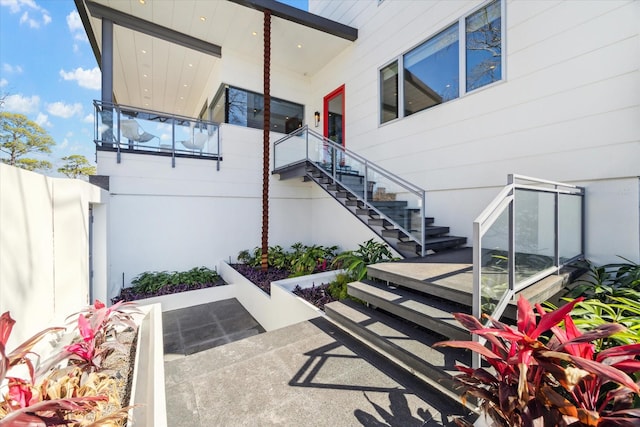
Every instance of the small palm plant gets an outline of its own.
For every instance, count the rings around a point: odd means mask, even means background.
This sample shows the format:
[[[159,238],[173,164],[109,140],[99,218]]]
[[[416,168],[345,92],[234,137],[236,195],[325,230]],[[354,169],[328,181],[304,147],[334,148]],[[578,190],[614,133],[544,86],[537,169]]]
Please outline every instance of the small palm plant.
[[[617,346],[596,353],[593,342],[610,336],[624,330],[624,326],[612,323],[602,324],[587,332],[579,331],[569,314],[581,297],[556,310],[547,312],[537,303],[538,320],[529,302],[521,296],[518,302],[517,330],[492,318],[488,327],[472,316],[460,312],[454,315],[469,331],[486,339],[488,346],[472,341],[447,341],[438,343],[434,346],[468,349],[478,353],[490,367],[474,369],[463,366],[456,367],[463,373],[455,378],[466,388],[465,395],[477,398],[483,410],[494,422],[496,426],[621,426],[640,425],[640,412],[637,401],[640,390],[635,377],[640,369],[640,343]],[[458,420],[458,425],[469,425],[466,421]]]

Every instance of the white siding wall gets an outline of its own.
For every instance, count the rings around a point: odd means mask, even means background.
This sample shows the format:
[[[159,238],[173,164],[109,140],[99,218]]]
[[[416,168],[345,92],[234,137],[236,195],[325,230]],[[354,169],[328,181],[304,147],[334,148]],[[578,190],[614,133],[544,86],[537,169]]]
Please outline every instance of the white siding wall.
[[[51,178],[0,163],[0,313],[9,311],[17,323],[12,334],[10,349],[42,329],[51,326],[64,326],[65,317],[72,314],[89,303],[89,205],[103,203],[106,196],[99,188],[79,180]],[[94,252],[94,264],[105,265],[104,252],[99,251],[105,245],[104,240],[99,245],[98,255]],[[94,284],[98,287],[105,287],[104,276],[94,277]],[[103,228],[104,224],[99,222],[98,226]]]
[[[471,222],[505,182],[507,173],[515,173],[593,186],[587,215],[590,225],[588,255],[611,260],[623,252],[637,260],[640,255],[637,234],[638,216],[637,192],[640,151],[640,1],[592,1],[570,2],[506,1],[506,61],[503,81],[455,100],[382,126],[378,124],[378,69],[481,5],[481,1],[407,1],[389,0],[378,2],[310,0],[310,11],[359,28],[359,40],[312,79],[313,98],[318,100],[341,84],[346,84],[346,143],[349,148],[428,190],[427,201],[428,214],[444,225],[451,225],[453,233],[471,236]],[[624,220],[622,234],[595,240],[607,222]],[[605,216],[595,206],[614,197],[624,213]],[[636,188],[617,198],[619,186]]]

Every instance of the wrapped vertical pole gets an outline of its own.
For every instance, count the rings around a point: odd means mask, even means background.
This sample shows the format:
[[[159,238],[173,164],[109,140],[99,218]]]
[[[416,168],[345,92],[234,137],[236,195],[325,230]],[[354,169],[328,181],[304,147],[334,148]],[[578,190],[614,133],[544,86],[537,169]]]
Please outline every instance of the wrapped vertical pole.
[[[269,174],[270,124],[270,65],[271,31],[271,11],[265,8],[264,13],[264,39],[263,80],[264,107],[263,128],[263,181],[262,204],[262,237],[261,260],[261,267],[264,272],[268,267],[268,242],[269,220]]]

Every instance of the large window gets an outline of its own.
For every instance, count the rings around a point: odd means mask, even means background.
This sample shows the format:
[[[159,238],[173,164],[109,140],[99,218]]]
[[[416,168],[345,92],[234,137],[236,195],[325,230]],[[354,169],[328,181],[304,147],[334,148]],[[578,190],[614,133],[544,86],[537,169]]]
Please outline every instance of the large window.
[[[392,62],[380,69],[380,122],[384,123],[400,117],[404,117],[459,97],[474,90],[502,79],[502,41],[501,1],[497,0],[464,17]]]
[[[210,107],[210,119],[219,123],[227,123],[247,127],[262,129],[264,117],[264,95],[231,86],[223,85],[216,95]],[[303,126],[304,106],[277,98],[271,96],[270,113],[270,125],[273,132],[289,133]]]

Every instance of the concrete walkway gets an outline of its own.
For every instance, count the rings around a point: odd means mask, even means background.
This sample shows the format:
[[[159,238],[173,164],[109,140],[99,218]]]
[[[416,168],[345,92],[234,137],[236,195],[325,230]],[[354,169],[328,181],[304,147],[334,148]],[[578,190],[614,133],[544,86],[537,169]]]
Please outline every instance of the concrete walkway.
[[[461,415],[466,413],[463,407],[440,396],[414,377],[399,369],[346,334],[323,317],[181,357],[174,355],[166,359],[165,365],[168,424],[172,427],[268,425],[296,426],[436,426],[448,424],[452,415]],[[221,306],[227,309],[235,304],[239,305],[236,300],[228,300]],[[239,336],[238,331],[228,331],[226,339]],[[215,313],[217,302],[206,308]],[[172,328],[170,320],[165,327]]]

